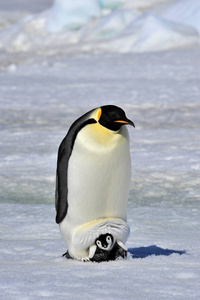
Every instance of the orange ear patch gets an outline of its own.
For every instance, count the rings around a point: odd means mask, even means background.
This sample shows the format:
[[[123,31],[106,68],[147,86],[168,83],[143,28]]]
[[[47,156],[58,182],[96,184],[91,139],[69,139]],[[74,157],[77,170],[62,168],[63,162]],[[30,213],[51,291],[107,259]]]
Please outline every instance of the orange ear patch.
[[[100,118],[102,113],[102,109],[100,107],[97,113],[97,120],[98,122]]]

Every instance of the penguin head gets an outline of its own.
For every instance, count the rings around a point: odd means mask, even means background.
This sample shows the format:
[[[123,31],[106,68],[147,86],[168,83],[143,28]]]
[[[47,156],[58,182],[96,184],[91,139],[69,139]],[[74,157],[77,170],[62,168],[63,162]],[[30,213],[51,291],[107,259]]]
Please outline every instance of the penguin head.
[[[110,250],[111,250],[114,244],[114,239],[112,235],[110,234],[101,234],[95,241],[95,243],[100,249],[109,251]]]
[[[120,107],[113,105],[106,105],[100,107],[98,113],[98,120],[99,124],[108,129],[114,131],[119,131],[122,126],[125,125],[131,125],[134,127],[135,127],[134,123],[126,117],[125,113]]]

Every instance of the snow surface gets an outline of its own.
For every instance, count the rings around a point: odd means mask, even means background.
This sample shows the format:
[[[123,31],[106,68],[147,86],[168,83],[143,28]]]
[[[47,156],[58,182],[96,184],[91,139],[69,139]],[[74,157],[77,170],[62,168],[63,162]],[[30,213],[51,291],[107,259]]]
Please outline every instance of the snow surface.
[[[46,60],[46,67],[41,64],[29,66],[21,65],[0,73],[1,90],[0,103],[1,130],[0,134],[1,148],[1,200],[0,209],[1,219],[0,262],[1,266],[0,283],[0,299],[66,299],[198,299],[200,295],[199,285],[200,273],[200,238],[199,233],[200,219],[199,176],[200,168],[199,115],[200,111],[199,96],[199,51],[195,50],[182,51],[153,54],[99,55],[74,56],[52,61]],[[55,175],[57,148],[73,120],[90,109],[106,103],[117,104],[124,108],[128,116],[136,123],[136,129],[130,128],[132,165],[133,174],[128,209],[128,222],[132,231],[127,243],[130,254],[128,260],[105,263],[83,263],[64,259],[60,255],[67,250],[55,222],[54,195]]]
[[[0,59],[0,170],[0,221],[0,299],[121,299],[150,299],[154,300],[167,299],[200,299],[200,180],[200,121],[200,70],[199,49],[192,49],[151,53],[63,55],[59,48],[55,55],[44,52],[42,56],[33,52],[19,53],[0,52]],[[129,128],[131,143],[132,171],[132,180],[128,208],[128,221],[131,231],[127,244],[129,251],[129,259],[105,263],[85,263],[65,259],[60,256],[67,250],[55,220],[54,197],[56,161],[58,146],[73,121],[86,111],[104,104],[115,104],[121,106],[126,112],[128,117],[134,121],[136,128]]]

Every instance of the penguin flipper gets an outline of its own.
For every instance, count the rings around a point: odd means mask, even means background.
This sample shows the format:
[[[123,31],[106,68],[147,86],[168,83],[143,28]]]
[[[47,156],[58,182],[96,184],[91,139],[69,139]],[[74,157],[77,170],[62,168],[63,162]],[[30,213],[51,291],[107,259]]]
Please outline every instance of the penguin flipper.
[[[92,244],[94,245],[90,246],[89,251],[89,257],[90,259],[94,257],[97,247],[96,244]]]
[[[57,164],[56,185],[55,202],[57,214],[56,217],[56,223],[60,223],[64,218],[67,212],[68,206],[67,194],[68,194],[67,178],[68,168],[68,161],[71,153],[66,147],[67,139],[67,135],[62,142],[59,148],[58,155]]]
[[[56,223],[60,223],[63,220],[67,213],[68,207],[68,164],[73,148],[76,137],[79,131],[86,125],[98,122],[94,118],[89,118],[93,110],[90,111],[75,121],[71,126],[67,134],[59,146],[57,162],[56,185],[55,200],[55,204],[57,213],[56,218]]]
[[[117,241],[117,243],[120,247],[126,251],[127,251],[127,249],[125,245],[120,241]]]

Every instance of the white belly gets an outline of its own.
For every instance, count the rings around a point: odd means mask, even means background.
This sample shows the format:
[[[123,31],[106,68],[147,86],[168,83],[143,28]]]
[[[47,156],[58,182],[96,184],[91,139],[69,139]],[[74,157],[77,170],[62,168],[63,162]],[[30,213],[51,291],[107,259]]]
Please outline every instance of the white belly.
[[[67,215],[61,223],[61,232],[67,244],[71,243],[73,234],[73,230],[82,225],[98,219],[107,218],[118,218],[126,221],[126,213],[131,174],[131,162],[130,157],[128,132],[125,126],[122,127],[120,133],[115,133],[103,128],[99,123],[87,126],[78,133],[68,165],[68,208]]]

